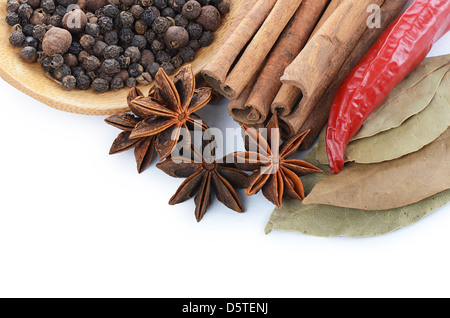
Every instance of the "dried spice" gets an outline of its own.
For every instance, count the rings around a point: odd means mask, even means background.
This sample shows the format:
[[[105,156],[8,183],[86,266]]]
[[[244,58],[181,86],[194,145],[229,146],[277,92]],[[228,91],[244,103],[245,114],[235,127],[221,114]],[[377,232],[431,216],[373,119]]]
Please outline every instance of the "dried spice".
[[[178,157],[174,157],[157,164],[157,167],[172,177],[183,178],[187,178],[180,186],[168,203],[174,205],[185,201],[195,196],[195,215],[197,222],[201,221],[206,212],[211,200],[212,193],[214,193],[218,200],[231,209],[240,213],[245,211],[235,190],[236,189],[246,187],[248,177],[246,173],[238,169],[231,167],[224,163],[225,160],[216,161],[213,152],[207,150],[202,152],[207,154],[205,158],[199,151],[193,147],[192,158]]]
[[[154,154],[154,147],[156,136],[152,136],[139,138],[129,138],[132,131],[140,121],[150,118],[155,118],[155,116],[147,117],[147,114],[136,111],[133,113],[127,113],[113,115],[105,119],[105,122],[124,131],[115,139],[110,150],[110,154],[117,154],[134,148],[134,153],[138,172],[141,173],[146,169],[151,162]],[[140,90],[134,87],[129,91],[127,98],[128,104],[132,112],[134,109],[131,101],[140,96],[144,96]]]
[[[368,164],[349,163],[341,173],[336,175],[329,170],[325,172],[323,177],[315,186],[302,203],[306,204],[318,204],[331,205],[366,210],[384,210],[396,208],[415,203],[450,188],[450,163],[448,159],[450,151],[450,128],[438,138],[438,139],[418,151],[397,159],[380,163]]]
[[[188,123],[203,129],[207,126],[194,113],[206,105],[211,98],[211,88],[201,88],[195,89],[195,78],[190,64],[181,69],[172,82],[164,70],[160,68],[155,77],[155,86],[150,92],[149,97],[139,96],[130,102],[134,109],[148,116],[156,116],[156,118],[145,119],[138,123],[131,133],[130,138],[139,138],[157,135],[155,147],[161,160],[167,158],[176,146],[183,128],[188,130]]]
[[[70,69],[84,67],[85,58],[95,55],[101,64],[95,67],[89,62],[89,70],[84,74],[89,74],[90,82],[80,78],[73,72],[77,82],[83,83],[77,88],[84,89],[89,82],[94,92],[101,93],[110,89],[117,90],[124,84],[131,87],[137,83],[145,85],[151,81],[145,71],[155,76],[154,64],[151,71],[147,69],[154,61],[158,62],[158,68],[163,68],[170,76],[185,62],[193,62],[197,50],[212,43],[214,39],[208,27],[204,27],[197,22],[204,7],[210,7],[207,11],[214,11],[220,14],[212,19],[201,18],[202,23],[209,23],[216,27],[220,26],[222,16],[221,12],[228,13],[227,10],[218,11],[219,5],[225,8],[228,4],[226,0],[210,2],[177,0],[173,1],[159,0],[123,0],[84,0],[80,1],[72,0],[6,0],[6,23],[12,27],[10,44],[19,48],[27,47],[20,56],[24,61],[30,63],[38,61],[48,77],[61,83],[63,77],[54,75],[53,69],[48,69],[45,57],[51,58],[56,54],[67,56],[64,62]],[[195,39],[187,30],[190,23],[195,25]],[[187,48],[189,41],[202,39],[198,45]],[[35,48],[40,59],[36,59],[33,49],[28,47]],[[185,12],[190,19],[183,15],[182,10],[186,6]],[[190,7],[195,8],[194,12],[186,12]],[[71,79],[70,85],[62,85],[66,87],[73,87]],[[116,77],[122,77],[122,84]],[[175,56],[179,57],[172,61]]]
[[[322,172],[322,170],[303,160],[295,159],[288,159],[300,146],[308,131],[300,133],[285,142],[280,146],[281,139],[278,124],[277,112],[275,112],[267,125],[267,138],[265,138],[255,130],[243,126],[245,134],[248,139],[247,149],[255,150],[235,153],[236,164],[238,168],[254,172],[249,179],[249,185],[246,190],[246,195],[254,195],[262,189],[263,195],[271,202],[281,208],[283,197],[302,201],[305,196],[303,184],[300,177],[309,174]]]

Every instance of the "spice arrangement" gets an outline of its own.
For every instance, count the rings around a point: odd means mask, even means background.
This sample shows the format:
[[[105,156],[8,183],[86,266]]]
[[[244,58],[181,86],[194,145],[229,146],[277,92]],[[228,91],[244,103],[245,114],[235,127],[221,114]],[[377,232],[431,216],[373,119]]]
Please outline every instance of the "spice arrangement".
[[[248,197],[260,193],[275,207],[265,231],[286,230],[321,236],[339,236],[362,237],[384,234],[413,223],[449,202],[450,170],[448,155],[450,136],[449,55],[426,58],[433,44],[450,30],[450,3],[446,0],[416,0],[404,11],[407,0],[250,0],[243,1],[209,0],[104,0],[90,1],[60,0],[28,1],[8,0],[6,22],[12,26],[11,44],[22,48],[21,58],[28,62],[39,62],[46,73],[69,90],[77,88],[104,92],[129,87],[127,99],[128,111],[112,115],[104,120],[121,131],[111,146],[110,155],[133,149],[138,173],[142,173],[157,158],[157,167],[171,177],[184,179],[169,201],[172,206],[194,198],[196,221],[202,221],[214,196],[235,213],[246,211],[239,194],[240,188]],[[216,157],[217,139],[209,134],[209,126],[195,112],[223,98],[229,100],[228,113],[240,125],[246,150]],[[219,48],[204,66],[197,79],[190,64],[198,48],[212,44],[214,32],[222,25],[222,17],[233,10],[235,18],[228,23]],[[298,150],[310,150],[304,159],[297,159]],[[137,84],[147,84],[148,93],[138,88]],[[194,138],[200,132],[201,142]]]
[[[28,1],[8,0],[6,6],[6,23],[11,26],[10,44],[21,49],[20,55],[23,61],[30,63],[38,62],[47,76],[61,84],[68,90],[92,88],[95,93],[103,93],[109,90],[119,90],[125,87],[133,87],[138,84],[147,85],[151,83],[159,68],[163,68],[167,74],[172,75],[182,64],[194,61],[196,51],[211,44],[215,38],[213,34],[221,25],[222,17],[230,11],[229,1],[141,0],[83,0],[62,0]]]

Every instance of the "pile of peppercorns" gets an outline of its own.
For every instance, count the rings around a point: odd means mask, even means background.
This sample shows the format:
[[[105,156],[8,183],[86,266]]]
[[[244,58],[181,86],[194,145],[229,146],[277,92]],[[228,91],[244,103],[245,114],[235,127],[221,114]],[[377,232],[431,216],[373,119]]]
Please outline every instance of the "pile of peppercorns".
[[[39,62],[46,74],[60,82],[68,90],[78,89],[85,90],[91,88],[98,93],[103,93],[110,89],[119,90],[125,86],[132,87],[138,84],[149,84],[158,70],[162,67],[169,76],[184,63],[193,61],[197,50],[210,45],[214,39],[212,33],[220,27],[222,16],[230,11],[229,1],[223,0],[34,0],[8,0],[6,6],[7,13],[6,22],[13,28],[9,40],[11,45],[22,48],[20,55],[24,61],[31,63]]]

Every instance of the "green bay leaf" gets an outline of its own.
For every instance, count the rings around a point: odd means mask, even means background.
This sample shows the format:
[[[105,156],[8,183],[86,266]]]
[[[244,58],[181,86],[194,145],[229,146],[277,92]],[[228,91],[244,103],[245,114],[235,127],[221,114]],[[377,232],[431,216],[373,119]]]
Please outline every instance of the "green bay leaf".
[[[448,70],[450,65],[450,54],[448,55],[427,58],[399,84],[394,88],[386,99],[381,105],[376,108],[374,112],[368,117],[359,131],[352,139],[352,141],[359,139],[373,136],[379,133],[399,126],[406,120],[412,116],[422,111],[430,102],[434,96],[445,74]]]
[[[287,200],[283,201],[283,206],[274,210],[271,215],[265,229],[266,234],[273,230],[288,231],[295,231],[303,234],[322,237],[335,237],[342,236],[354,238],[369,237],[383,235],[414,224],[433,212],[444,206],[450,202],[450,190],[446,190],[442,192],[413,204],[399,208],[380,211],[370,211],[339,207],[327,205],[305,205],[298,201],[292,200]]]
[[[450,72],[447,72],[432,100],[426,108],[417,114],[409,118],[398,127],[379,133],[371,137],[356,140],[349,143],[345,152],[345,162],[370,163],[376,163],[396,159],[419,150],[432,142],[450,127]],[[326,155],[325,136],[325,131],[324,129],[319,137],[319,148],[317,154],[317,159],[323,164],[329,163]]]

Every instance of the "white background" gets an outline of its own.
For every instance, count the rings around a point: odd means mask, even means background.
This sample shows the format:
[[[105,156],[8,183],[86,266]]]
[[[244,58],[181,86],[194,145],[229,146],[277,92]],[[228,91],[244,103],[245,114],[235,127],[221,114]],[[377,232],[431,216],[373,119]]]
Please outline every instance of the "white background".
[[[244,214],[233,213],[215,200],[202,221],[198,224],[194,217],[194,200],[170,207],[167,202],[183,180],[168,177],[153,165],[142,174],[137,174],[132,152],[109,156],[107,151],[120,130],[105,124],[102,117],[80,115],[62,112],[48,107],[32,99],[0,80],[2,123],[0,127],[1,144],[0,173],[0,297],[450,297],[450,204],[413,225],[384,236],[361,239],[312,237],[290,232],[274,231],[265,236],[264,228],[273,208],[260,193],[250,198],[239,192],[246,209]],[[221,128],[238,127],[226,113],[226,103],[215,106],[208,106],[200,112],[209,125]],[[430,56],[450,53],[450,33],[434,46]]]

